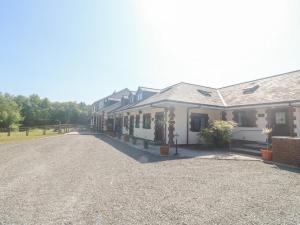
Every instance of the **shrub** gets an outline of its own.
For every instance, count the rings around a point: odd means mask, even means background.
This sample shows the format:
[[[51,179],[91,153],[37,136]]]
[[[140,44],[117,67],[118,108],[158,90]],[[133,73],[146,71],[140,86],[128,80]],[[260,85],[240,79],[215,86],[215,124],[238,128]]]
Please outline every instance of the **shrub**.
[[[208,127],[209,128],[202,129],[199,134],[204,140],[206,143],[214,145],[218,147],[220,147],[224,146],[229,143],[232,137],[232,131],[233,129],[236,125],[236,123],[232,121],[227,121],[218,120],[211,122]]]

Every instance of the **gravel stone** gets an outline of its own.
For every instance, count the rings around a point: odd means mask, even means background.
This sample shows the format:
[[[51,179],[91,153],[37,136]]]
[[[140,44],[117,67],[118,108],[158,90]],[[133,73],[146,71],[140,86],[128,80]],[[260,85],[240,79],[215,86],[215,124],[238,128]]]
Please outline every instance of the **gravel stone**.
[[[300,224],[300,175],[299,170],[282,167],[258,161],[246,161],[203,159],[196,158],[188,159],[175,159],[169,160],[163,157],[157,157],[137,150],[123,144],[115,142],[103,136],[83,135],[66,135],[12,144],[0,145],[0,225],[29,225],[33,224],[54,225],[75,225],[79,224],[98,225],[114,224],[123,225],[144,225],[148,224],[171,225],[192,225],[209,224],[222,225],[235,224],[239,225],[250,224],[290,225]]]

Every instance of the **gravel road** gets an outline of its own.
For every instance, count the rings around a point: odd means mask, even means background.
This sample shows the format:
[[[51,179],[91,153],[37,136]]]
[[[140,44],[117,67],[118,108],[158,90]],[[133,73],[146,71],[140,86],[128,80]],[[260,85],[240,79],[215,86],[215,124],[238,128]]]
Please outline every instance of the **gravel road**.
[[[162,225],[239,224],[268,224],[272,225],[293,224],[300,224],[300,176],[299,172],[256,161],[213,160],[205,159],[188,159],[168,160],[151,156],[118,143],[112,143],[109,138],[84,135],[65,135],[62,136],[24,142],[16,144],[0,145],[0,225],[29,225],[33,224],[46,225],[51,224],[60,225],[75,225],[79,224],[98,225],[114,224],[123,225],[131,225],[158,224]]]

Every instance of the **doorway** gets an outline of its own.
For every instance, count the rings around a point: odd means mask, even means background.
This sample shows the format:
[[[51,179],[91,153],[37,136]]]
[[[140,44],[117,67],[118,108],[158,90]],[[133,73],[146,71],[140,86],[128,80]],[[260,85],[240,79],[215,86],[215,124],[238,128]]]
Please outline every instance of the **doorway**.
[[[157,112],[155,115],[155,126],[154,139],[155,143],[160,144],[166,143],[165,142],[165,116],[164,112]]]
[[[288,108],[280,108],[276,109],[273,109],[269,111],[270,115],[269,117],[270,119],[270,123],[272,130],[272,136],[291,136],[291,124],[290,120],[293,118],[290,118],[289,112]]]

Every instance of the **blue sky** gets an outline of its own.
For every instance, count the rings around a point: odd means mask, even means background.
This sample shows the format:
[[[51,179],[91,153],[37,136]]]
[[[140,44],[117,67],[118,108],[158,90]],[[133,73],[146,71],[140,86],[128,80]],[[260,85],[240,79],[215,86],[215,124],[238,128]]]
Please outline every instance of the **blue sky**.
[[[300,2],[296,0],[244,1],[233,0],[223,1],[175,0],[58,0],[0,0],[0,92],[27,95],[35,93],[56,101],[83,101],[90,103],[102,97],[125,87],[135,90],[139,85],[160,88],[182,81],[217,87],[290,71],[300,69]]]

